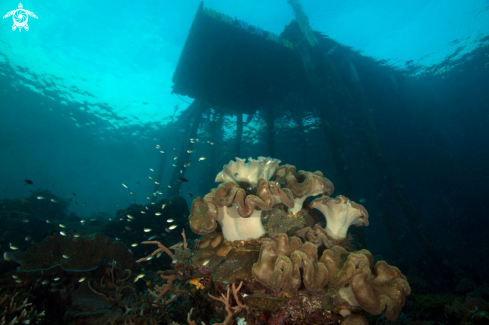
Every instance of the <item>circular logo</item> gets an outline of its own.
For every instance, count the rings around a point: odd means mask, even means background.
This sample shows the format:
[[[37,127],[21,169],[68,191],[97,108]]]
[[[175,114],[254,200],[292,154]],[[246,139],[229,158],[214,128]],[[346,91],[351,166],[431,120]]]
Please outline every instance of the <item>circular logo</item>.
[[[23,9],[17,9],[13,16],[14,24],[19,27],[23,27],[27,24],[28,18],[28,16],[25,10]]]

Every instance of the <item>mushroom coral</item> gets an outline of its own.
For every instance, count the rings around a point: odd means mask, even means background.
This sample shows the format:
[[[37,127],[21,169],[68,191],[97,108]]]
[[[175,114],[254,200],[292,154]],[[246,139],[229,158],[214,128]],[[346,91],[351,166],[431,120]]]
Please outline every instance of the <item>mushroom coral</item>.
[[[405,277],[396,267],[390,266],[385,261],[379,261],[373,268],[373,259],[370,252],[363,249],[356,252],[349,252],[338,245],[324,251],[322,255],[318,260],[317,247],[308,241],[304,243],[297,237],[289,237],[285,234],[280,234],[270,238],[262,238],[262,244],[258,261],[252,267],[253,275],[257,281],[275,291],[296,292],[303,282],[305,288],[310,291],[319,291],[326,286],[339,289],[339,295],[353,307],[359,307],[373,314],[380,314],[385,309],[386,318],[391,320],[396,319],[405,301],[405,296],[410,293],[410,288]]]
[[[286,187],[291,190],[294,196],[294,206],[288,211],[295,213],[301,210],[304,202],[309,196],[313,196],[321,194],[326,195],[332,194],[334,187],[330,180],[323,176],[323,173],[319,171],[315,171],[314,173],[301,170],[296,174],[296,166],[286,164],[286,165],[280,167],[275,171],[274,180],[277,181],[281,184],[285,184]]]
[[[236,158],[236,162],[230,161],[216,177],[216,182],[223,182],[216,189],[212,189],[203,199],[199,197],[193,201],[189,219],[191,229],[198,234],[207,234],[215,230],[219,221],[225,239],[232,241],[257,239],[266,233],[261,221],[261,210],[271,210],[274,204],[282,203],[290,207],[294,205],[291,191],[286,188],[282,188],[278,182],[270,182],[266,179],[271,177],[280,161],[275,159],[260,157],[256,160],[249,158],[246,164],[244,159]]]

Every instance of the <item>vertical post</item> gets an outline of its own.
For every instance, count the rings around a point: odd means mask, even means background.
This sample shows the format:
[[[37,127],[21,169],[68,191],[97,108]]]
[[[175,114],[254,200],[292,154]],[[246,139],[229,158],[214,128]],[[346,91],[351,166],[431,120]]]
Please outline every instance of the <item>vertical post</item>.
[[[243,127],[243,114],[241,113],[237,113],[236,115],[237,117],[236,134],[235,138],[234,149],[233,151],[234,155],[233,157],[240,157],[240,149],[242,141]]]
[[[274,115],[274,111],[272,107],[268,105],[265,109],[265,115],[267,127],[267,140],[268,156],[271,157],[276,158],[275,145],[275,141],[274,136],[275,138],[274,119],[275,121]]]
[[[200,100],[195,100],[188,109],[192,109],[193,111],[189,117],[190,121],[189,126],[186,128],[187,134],[184,138],[180,148],[179,153],[176,160],[176,166],[173,171],[170,181],[171,188],[168,189],[167,195],[167,199],[179,194],[182,183],[178,181],[178,178],[183,178],[185,174],[185,169],[184,164],[189,162],[190,158],[190,153],[187,151],[192,149],[194,145],[190,141],[191,138],[195,138],[197,134],[198,128],[202,119],[203,112],[208,108],[207,104]]]

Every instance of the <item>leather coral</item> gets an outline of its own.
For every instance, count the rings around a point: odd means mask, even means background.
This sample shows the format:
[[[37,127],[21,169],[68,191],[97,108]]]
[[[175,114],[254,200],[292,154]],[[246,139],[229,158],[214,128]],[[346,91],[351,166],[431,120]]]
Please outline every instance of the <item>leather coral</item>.
[[[349,303],[352,309],[361,308],[372,314],[380,314],[385,309],[386,319],[396,319],[405,301],[405,296],[410,293],[410,287],[404,275],[395,266],[389,266],[385,261],[380,261],[373,265],[373,259],[371,253],[364,249],[354,252],[349,252],[338,245],[324,251],[319,259],[316,245],[309,242],[304,243],[297,237],[289,237],[285,234],[280,234],[270,238],[262,238],[262,244],[258,261],[252,267],[253,275],[257,281],[275,291],[296,292],[302,284],[308,291],[319,291],[325,287],[338,288],[340,297]]]
[[[284,185],[289,189],[290,189],[294,196],[294,206],[288,211],[295,213],[301,210],[304,202],[308,197],[319,195],[319,194],[328,195],[332,194],[334,187],[330,180],[324,177],[322,172],[318,171],[312,172],[308,172],[301,170],[296,174],[296,166],[286,164],[286,165],[281,166],[275,171],[274,180]]]
[[[292,194],[288,188],[282,188],[277,181],[267,181],[272,176],[280,161],[275,159],[260,157],[256,160],[249,158],[247,164],[245,159],[236,158],[236,161],[230,161],[216,177],[216,182],[222,182],[216,189],[212,189],[203,199],[199,197],[193,201],[189,219],[191,229],[198,234],[206,234],[215,230],[218,222],[221,226],[224,238],[231,241],[256,239],[266,233],[261,221],[261,210],[271,210],[274,204],[282,203],[290,207],[294,205]]]

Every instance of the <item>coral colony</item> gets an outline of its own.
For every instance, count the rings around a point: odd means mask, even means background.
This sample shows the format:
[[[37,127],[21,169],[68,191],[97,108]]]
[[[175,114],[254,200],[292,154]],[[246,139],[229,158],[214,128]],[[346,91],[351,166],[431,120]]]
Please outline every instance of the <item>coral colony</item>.
[[[410,291],[410,287],[404,275],[395,267],[381,260],[374,264],[372,255],[368,250],[348,251],[347,229],[351,226],[368,226],[368,213],[364,207],[340,195],[335,198],[328,197],[333,193],[333,184],[318,171],[314,172],[296,171],[296,167],[289,165],[279,166],[280,160],[260,157],[230,161],[215,178],[219,185],[202,198],[198,197],[193,202],[189,219],[191,228],[195,233],[204,235],[191,261],[192,268],[200,270],[202,276],[210,275],[210,280],[222,294],[221,298],[211,297],[225,304],[226,316],[224,324],[232,324],[234,315],[239,314],[244,320],[269,317],[268,322],[279,324],[289,318],[298,322],[317,319],[317,323],[325,323],[324,319],[331,319],[331,324],[340,320],[342,324],[367,324],[367,319],[357,313],[363,310],[375,315],[384,313],[386,319],[396,320]],[[325,229],[317,224],[313,225],[307,209],[303,209],[303,204],[308,197],[322,194],[308,206],[321,212],[327,220]],[[229,294],[231,285],[234,298],[234,307]],[[272,237],[266,230],[274,229]],[[268,315],[265,310],[277,312]],[[273,227],[267,227],[269,223],[275,223]],[[296,226],[302,223],[302,230]]]
[[[183,241],[167,247],[153,235],[139,245],[138,233],[127,230],[123,244],[119,238],[115,241],[101,233],[92,235],[69,232],[47,236],[23,253],[14,252],[4,259],[20,264],[12,277],[21,291],[0,291],[0,324],[38,323],[48,319],[52,322],[60,307],[65,308],[61,321],[65,324],[224,324],[367,324],[366,312],[390,320],[396,320],[411,290],[406,278],[397,268],[382,261],[374,263],[372,254],[366,250],[352,251],[352,237],[346,234],[350,226],[367,226],[369,222],[366,208],[341,195],[332,198],[333,184],[319,172],[297,171],[293,165],[281,165],[278,159],[259,157],[254,159],[230,161],[215,178],[219,185],[202,198],[198,197],[193,201],[189,217],[191,231],[203,237],[197,239],[182,232]],[[157,202],[165,206],[164,213],[177,210],[180,201],[177,197],[171,200]],[[142,206],[133,205],[117,213],[122,216],[146,211]],[[132,217],[131,223],[143,230],[145,219]],[[170,268],[157,271],[165,263],[160,259],[171,259]],[[41,303],[32,304],[36,297],[50,297]],[[124,226],[112,220],[107,229]],[[326,224],[319,217],[318,210],[325,216]],[[137,262],[129,246],[136,250]],[[311,202],[308,197],[321,195]],[[154,252],[149,245],[157,245]],[[46,310],[35,310],[42,305]]]

